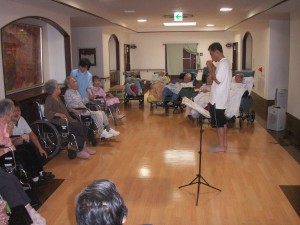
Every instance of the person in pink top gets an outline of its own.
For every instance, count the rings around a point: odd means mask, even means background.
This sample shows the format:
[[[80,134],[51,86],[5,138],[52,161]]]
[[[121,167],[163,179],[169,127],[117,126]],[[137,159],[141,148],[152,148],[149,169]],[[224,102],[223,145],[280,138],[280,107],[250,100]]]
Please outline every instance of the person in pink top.
[[[106,93],[102,87],[101,86],[101,81],[99,77],[97,76],[93,76],[93,86],[92,90],[95,97],[94,101],[97,103],[97,98],[100,102],[100,98],[102,98],[105,102],[106,106],[110,109],[115,119],[120,119],[124,117],[125,116],[124,114],[120,114],[118,109],[120,104],[120,102],[118,98],[114,96],[110,93]]]
[[[4,155],[5,154],[11,150],[15,151],[16,149],[12,142],[10,138],[10,134],[12,130],[14,125],[11,121],[11,117],[13,113],[14,109],[14,104],[12,100],[8,99],[3,99],[1,100],[0,101],[0,145],[2,146],[0,149],[0,156]]]

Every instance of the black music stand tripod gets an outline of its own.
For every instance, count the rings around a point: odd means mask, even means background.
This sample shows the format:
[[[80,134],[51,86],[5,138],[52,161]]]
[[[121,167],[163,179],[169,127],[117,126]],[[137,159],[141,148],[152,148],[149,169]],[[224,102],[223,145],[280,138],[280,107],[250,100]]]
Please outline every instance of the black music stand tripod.
[[[210,185],[203,177],[201,174],[201,170],[202,154],[202,143],[203,123],[203,119],[205,119],[205,118],[201,113],[200,115],[200,142],[199,159],[199,168],[198,173],[194,179],[189,183],[185,185],[179,186],[179,188],[180,188],[196,184],[198,184],[197,193],[196,207],[197,205],[198,207],[198,202],[200,189],[200,185],[203,184],[211,188],[215,189],[219,191],[221,191],[221,190],[215,187]],[[203,182],[201,180],[202,178]]]

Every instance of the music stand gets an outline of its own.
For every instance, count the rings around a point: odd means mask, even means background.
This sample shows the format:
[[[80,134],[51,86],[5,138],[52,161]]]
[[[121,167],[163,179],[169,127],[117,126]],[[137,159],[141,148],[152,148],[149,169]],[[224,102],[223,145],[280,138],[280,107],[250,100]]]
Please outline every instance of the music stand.
[[[211,188],[221,191],[221,190],[215,187],[210,185],[204,178],[201,174],[202,153],[202,144],[203,124],[203,119],[208,118],[210,118],[209,112],[201,107],[197,105],[197,104],[185,97],[184,96],[182,103],[194,109],[198,112],[200,113],[200,140],[199,159],[199,164],[198,173],[194,179],[189,183],[185,185],[179,186],[179,188],[180,188],[196,184],[198,184],[196,206],[198,206],[199,195],[200,189],[200,185],[203,184]],[[203,181],[200,180],[202,179]]]

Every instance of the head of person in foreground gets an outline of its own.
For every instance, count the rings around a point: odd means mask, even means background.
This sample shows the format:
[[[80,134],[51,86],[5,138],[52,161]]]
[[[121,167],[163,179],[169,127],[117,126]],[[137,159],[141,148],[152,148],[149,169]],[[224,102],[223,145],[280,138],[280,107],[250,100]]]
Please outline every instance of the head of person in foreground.
[[[78,225],[121,225],[125,223],[128,214],[128,210],[121,196],[118,192],[116,187],[114,183],[108,180],[102,179],[100,180],[96,180],[81,191],[76,198],[75,202],[75,206],[76,220]]]

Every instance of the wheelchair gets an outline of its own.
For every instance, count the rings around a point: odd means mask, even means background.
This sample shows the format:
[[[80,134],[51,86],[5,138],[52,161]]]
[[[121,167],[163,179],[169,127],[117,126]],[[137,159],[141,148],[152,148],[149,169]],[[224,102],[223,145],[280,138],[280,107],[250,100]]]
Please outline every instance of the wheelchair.
[[[144,106],[144,94],[138,95],[134,96],[129,93],[128,92],[125,87],[124,100],[124,104],[127,105],[128,105],[129,101],[133,100],[137,100],[139,102],[139,106]],[[140,80],[139,83],[142,90],[143,93],[144,91],[145,86],[144,82],[145,82],[144,80]],[[139,75],[135,78],[137,78],[141,79],[140,75]],[[127,83],[126,80],[124,85],[126,86]]]
[[[0,148],[8,148],[10,151],[5,154],[0,158],[2,158],[0,162],[0,167],[3,171],[13,175],[16,176],[23,188],[23,189],[27,194],[31,200],[31,204],[34,208],[38,207],[42,204],[41,203],[35,191],[36,186],[35,188],[34,184],[32,187],[32,184],[31,175],[27,173],[28,172],[24,170],[23,165],[17,162],[16,161],[15,155],[13,150],[11,147],[7,147],[0,144]]]
[[[12,148],[1,145],[0,146],[1,149],[6,148],[8,148],[10,151],[3,155],[0,163],[0,167],[6,172],[15,175],[19,180],[25,191],[31,189],[31,186],[29,177],[28,173],[24,170],[22,165],[16,163],[14,152]]]
[[[44,105],[39,103],[40,102],[35,102],[37,105],[40,119],[34,122],[30,125],[32,130],[38,138],[41,145],[47,153],[49,159],[53,158],[59,151],[61,149],[68,149],[68,155],[69,159],[77,158],[78,147],[75,136],[69,132],[68,126],[68,122],[66,119],[66,125],[60,125],[62,126],[55,125],[51,123],[45,118],[44,113]]]
[[[103,97],[97,96],[93,101],[86,104],[86,106],[89,110],[94,111],[104,111],[109,118],[109,115],[112,119],[114,123],[114,125],[117,125],[117,120],[114,116],[112,111],[109,106],[108,108],[106,102],[106,101]],[[118,107],[116,110],[117,115],[118,114],[122,114],[121,113]]]
[[[183,112],[185,107],[186,107],[182,102],[183,98],[186,97],[189,99],[190,99],[196,96],[197,92],[195,92],[193,88],[187,87],[184,88],[182,88],[177,99],[176,100],[172,105],[171,103],[170,105],[172,96],[166,96],[165,101],[160,105],[156,104],[156,107],[161,107],[165,108],[165,112],[168,113],[169,109],[173,109],[173,114],[178,114]]]

